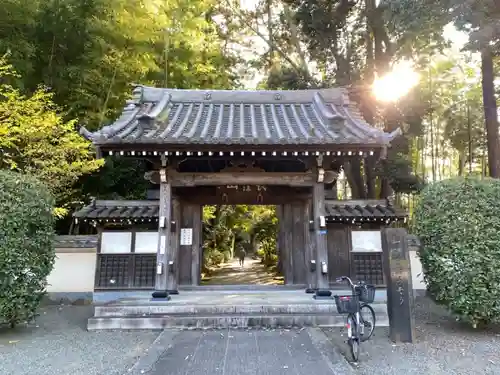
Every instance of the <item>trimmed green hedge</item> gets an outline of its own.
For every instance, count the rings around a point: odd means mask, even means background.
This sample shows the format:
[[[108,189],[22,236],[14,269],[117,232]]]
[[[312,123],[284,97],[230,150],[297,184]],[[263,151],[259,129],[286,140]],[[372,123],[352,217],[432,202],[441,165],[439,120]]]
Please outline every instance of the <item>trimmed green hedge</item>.
[[[20,323],[33,319],[46,289],[46,279],[52,269],[55,257],[54,242],[54,217],[53,213],[54,201],[49,191],[43,184],[33,177],[9,171],[0,171],[0,323],[8,324],[12,327]]]
[[[419,236],[422,243],[420,256],[429,293],[436,302],[445,306],[459,317],[470,322],[475,327],[480,324],[500,321],[500,180],[492,179],[458,178],[431,184],[424,189],[414,214],[413,227],[415,234]]]

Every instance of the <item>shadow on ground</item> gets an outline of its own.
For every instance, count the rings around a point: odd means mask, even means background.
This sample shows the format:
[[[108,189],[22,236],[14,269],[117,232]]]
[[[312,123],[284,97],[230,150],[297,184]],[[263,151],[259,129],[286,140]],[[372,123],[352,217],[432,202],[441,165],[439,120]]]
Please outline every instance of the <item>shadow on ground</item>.
[[[390,341],[388,328],[377,328],[372,339],[360,345],[362,354],[359,363],[354,366],[359,374],[368,375],[380,375],[403,374],[407,375],[428,374],[437,375],[464,374],[500,374],[500,329],[494,326],[487,329],[475,330],[463,323],[457,321],[444,309],[436,305],[429,299],[425,297],[417,297],[415,305],[415,320],[416,342],[412,344],[396,344]],[[341,328],[324,330],[331,341],[346,357],[350,359],[349,348],[345,343],[346,335]]]

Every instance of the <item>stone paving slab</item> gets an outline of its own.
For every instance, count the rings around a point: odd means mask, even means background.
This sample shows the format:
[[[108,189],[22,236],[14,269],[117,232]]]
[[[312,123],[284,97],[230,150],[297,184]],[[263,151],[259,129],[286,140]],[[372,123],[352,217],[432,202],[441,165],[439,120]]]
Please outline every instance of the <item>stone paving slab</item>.
[[[141,358],[146,367],[141,368],[139,363],[135,366],[133,374],[164,375],[292,375],[344,375],[352,373],[352,369],[331,347],[327,348],[331,353],[324,353],[323,348],[317,345],[317,334],[321,335],[321,331],[315,329],[280,330],[229,330],[197,331],[182,331],[173,336],[165,330],[169,340],[164,352],[159,355],[157,351],[152,351],[150,355],[157,359],[153,365],[148,365],[154,361],[150,358]],[[311,339],[310,330],[315,338]]]
[[[170,301],[153,301],[149,298],[124,298],[105,305],[99,305],[100,307],[111,306],[117,307],[124,306],[139,306],[143,305],[154,306],[215,305],[254,305],[259,304],[263,305],[276,304],[303,304],[326,305],[335,305],[334,299],[314,299],[312,294],[308,294],[303,290],[238,290],[236,285],[235,290],[204,291],[206,290],[194,291],[182,291],[177,295],[172,295]],[[376,290],[375,297],[375,303],[386,303],[387,294],[385,289]],[[351,291],[347,289],[332,290],[333,295],[350,295]]]

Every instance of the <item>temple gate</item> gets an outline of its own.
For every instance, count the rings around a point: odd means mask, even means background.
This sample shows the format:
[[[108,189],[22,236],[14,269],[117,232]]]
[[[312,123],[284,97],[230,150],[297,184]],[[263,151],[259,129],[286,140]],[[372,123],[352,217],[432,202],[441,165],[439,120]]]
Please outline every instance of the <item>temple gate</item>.
[[[142,158],[150,161],[151,169],[144,177],[158,187],[150,200],[127,202],[96,201],[75,214],[76,219],[94,223],[102,232],[111,226],[127,224],[136,230],[139,224],[151,233],[156,233],[156,254],[136,253],[137,235],[131,234],[130,254],[99,254],[95,289],[153,289],[155,297],[164,298],[177,293],[183,286],[199,286],[202,254],[202,206],[228,204],[276,204],[279,221],[278,252],[284,270],[285,284],[313,290],[327,290],[338,275],[355,274],[379,285],[384,285],[382,255],[370,250],[367,254],[353,249],[352,240],[356,230],[375,230],[395,220],[404,220],[405,214],[396,210],[386,201],[339,201],[331,189],[346,161],[357,159],[363,163],[383,157],[390,142],[400,131],[389,134],[372,127],[363,120],[355,104],[349,98],[347,88],[292,91],[252,91],[178,90],[137,86],[120,117],[112,124],[92,133],[82,127],[81,133],[95,145],[99,158],[114,155],[126,158]]]

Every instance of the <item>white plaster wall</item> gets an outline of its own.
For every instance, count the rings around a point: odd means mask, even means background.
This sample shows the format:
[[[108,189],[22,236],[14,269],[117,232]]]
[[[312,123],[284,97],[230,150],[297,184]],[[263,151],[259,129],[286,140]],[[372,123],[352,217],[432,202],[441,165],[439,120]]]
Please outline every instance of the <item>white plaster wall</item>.
[[[78,292],[94,292],[94,287],[96,260],[96,252],[88,249],[68,249],[68,252],[58,249],[55,264],[51,273],[48,277],[48,283],[47,292],[51,293]],[[411,269],[413,289],[418,290],[425,290],[426,288],[423,278],[422,270],[422,266],[416,251],[409,251]]]
[[[71,252],[56,252],[56,259],[54,267],[47,280],[49,284],[47,288],[47,293],[76,292],[93,292],[94,288],[94,282],[96,263],[96,255],[95,251],[89,252],[87,249],[86,252],[74,252],[81,249],[71,249]]]
[[[426,288],[424,281],[422,270],[422,266],[419,258],[416,251],[409,250],[409,253],[411,270],[412,278],[413,290],[425,290]]]

